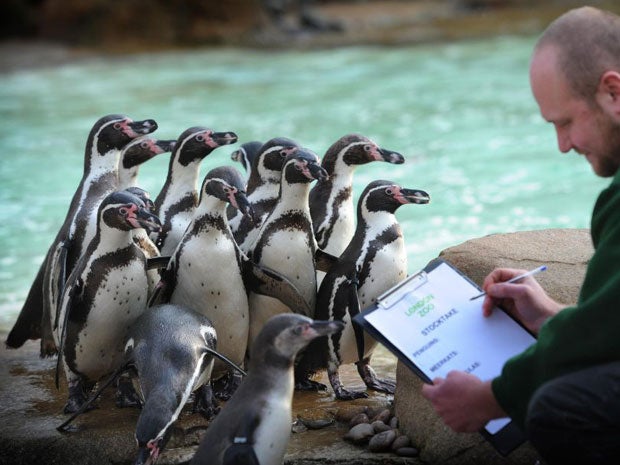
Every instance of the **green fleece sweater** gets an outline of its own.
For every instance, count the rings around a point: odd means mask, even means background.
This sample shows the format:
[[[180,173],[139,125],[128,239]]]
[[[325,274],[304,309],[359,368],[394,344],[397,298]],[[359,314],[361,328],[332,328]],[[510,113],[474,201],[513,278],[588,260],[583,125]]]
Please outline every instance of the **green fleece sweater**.
[[[529,402],[537,388],[546,382],[561,375],[599,364],[620,360],[620,170],[615,176],[609,187],[602,191],[594,207],[591,223],[591,234],[595,252],[588,265],[585,277],[576,306],[566,308],[543,324],[539,332],[537,342],[522,353],[507,361],[500,375],[492,381],[492,389],[499,404],[518,425],[523,428]]]

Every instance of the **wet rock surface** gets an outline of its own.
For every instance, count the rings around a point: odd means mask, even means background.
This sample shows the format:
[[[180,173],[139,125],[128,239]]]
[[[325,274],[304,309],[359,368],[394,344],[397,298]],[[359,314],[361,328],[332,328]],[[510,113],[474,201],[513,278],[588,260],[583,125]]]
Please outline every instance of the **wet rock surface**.
[[[119,464],[132,464],[137,450],[133,434],[140,410],[132,408],[119,409],[115,405],[115,389],[107,389],[97,402],[97,408],[78,417],[70,426],[68,432],[60,433],[55,429],[67,418],[62,412],[66,397],[66,386],[63,382],[58,392],[53,384],[56,359],[40,359],[38,355],[38,341],[30,341],[18,350],[7,350],[2,343],[0,350],[0,463],[16,465],[33,463],[86,465]],[[349,428],[351,418],[362,411],[380,412],[389,408],[394,397],[371,392],[369,398],[346,402],[335,401],[330,389],[325,392],[297,392],[294,399],[292,425],[298,426],[298,432],[292,433],[284,464],[296,465],[324,463],[333,464],[417,464],[412,459],[399,456],[392,452],[372,453],[364,445],[360,446],[348,442],[343,439]],[[171,439],[157,463],[161,465],[184,464],[191,460],[202,435],[208,427],[208,422],[199,415],[191,412],[191,405],[187,405],[174,427]],[[383,375],[394,378],[396,361],[391,355],[381,347],[376,355],[375,369]],[[363,386],[355,368],[344,366],[341,375],[347,384],[360,390]],[[0,334],[3,342],[7,334]],[[323,382],[327,379],[316,378]]]

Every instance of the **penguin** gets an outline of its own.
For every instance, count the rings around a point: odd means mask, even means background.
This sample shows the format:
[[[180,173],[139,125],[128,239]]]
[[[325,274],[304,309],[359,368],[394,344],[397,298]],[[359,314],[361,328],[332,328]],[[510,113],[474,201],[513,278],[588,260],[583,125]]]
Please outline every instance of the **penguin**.
[[[329,147],[322,159],[321,165],[327,172],[329,177],[314,184],[311,190],[309,199],[313,228],[319,248],[325,252],[338,257],[344,250],[353,236],[355,228],[355,209],[352,192],[353,175],[357,166],[376,161],[382,161],[392,164],[404,164],[404,157],[399,153],[379,147],[374,141],[360,134],[349,134],[340,138]]]
[[[274,316],[266,323],[252,346],[247,375],[235,393],[208,427],[192,460],[190,465],[216,465],[243,464],[278,465],[282,463],[291,433],[292,401],[294,389],[293,363],[297,353],[315,338],[333,334],[341,330],[344,325],[340,322],[315,321],[305,316],[290,313]]]
[[[276,205],[261,225],[255,242],[251,248],[251,259],[259,265],[268,267],[288,278],[299,291],[312,312],[305,316],[313,317],[317,290],[316,281],[316,265],[315,256],[317,248],[312,228],[308,200],[311,181],[327,178],[327,173],[319,164],[318,156],[313,152],[304,148],[297,148],[292,154],[288,155],[282,168],[279,194]],[[254,340],[269,317],[279,313],[297,311],[270,297],[251,292],[250,297],[250,324],[249,345]]]
[[[148,288],[146,269],[146,258],[140,248],[134,243],[132,229],[144,228],[150,232],[159,230],[161,226],[157,217],[147,211],[143,202],[136,196],[126,191],[115,191],[106,197],[97,210],[97,228],[95,236],[69,276],[61,299],[57,330],[54,334],[59,351],[58,365],[63,364],[69,388],[69,397],[64,409],[65,413],[76,412],[86,400],[87,394],[97,381],[116,370],[123,362],[123,345],[128,328],[146,309]],[[56,375],[58,385],[59,366]]]
[[[283,137],[277,137],[269,140],[261,147],[254,160],[247,183],[247,195],[254,212],[254,221],[244,216],[239,212],[228,208],[229,222],[236,241],[244,252],[248,252],[251,245],[254,241],[259,228],[263,220],[271,211],[277,200],[279,190],[282,167],[287,156],[295,151],[300,146],[296,141]]]
[[[201,161],[217,148],[237,142],[237,135],[232,132],[215,132],[211,129],[203,127],[191,127],[183,132],[178,138],[171,157],[166,180],[155,201],[155,212],[162,222],[163,227],[155,241],[162,255],[168,256],[173,253],[191,219],[198,201],[197,183]]]
[[[161,140],[143,136],[132,141],[123,148],[120,154],[118,172],[118,181],[117,190],[122,190],[137,185],[137,177],[141,164],[160,154],[173,151],[176,141],[174,140]]]
[[[192,392],[196,393],[194,404],[195,410],[201,401],[201,395],[209,395],[207,390],[201,391],[210,378],[214,360],[211,352],[216,351],[217,339],[216,331],[208,318],[184,306],[164,304],[147,309],[129,328],[125,346],[126,365],[131,367],[143,405],[136,427],[135,436],[139,450],[135,464],[154,463],[169,439],[170,429],[187,403]]]
[[[283,278],[250,262],[237,245],[228,226],[225,207],[229,204],[250,216],[252,212],[245,194],[243,177],[234,167],[222,166],[208,172],[202,184],[200,202],[194,213],[194,217],[173,254],[150,304],[165,303],[187,306],[209,318],[218,334],[218,349],[221,354],[239,366],[243,363],[246,353],[250,321],[248,301],[248,292],[266,293],[276,296],[297,308],[306,303],[293,286]],[[230,371],[228,366],[216,360],[213,375],[214,380],[221,378]],[[241,379],[232,377],[230,385],[224,385],[218,397],[228,398]]]
[[[9,348],[20,348],[27,339],[41,339],[40,355],[43,357],[55,354],[56,350],[50,321],[55,317],[58,301],[65,279],[90,241],[94,234],[96,220],[90,214],[96,214],[98,204],[116,186],[118,157],[122,148],[133,139],[157,130],[157,123],[153,120],[133,121],[125,115],[112,114],[100,118],[93,126],[88,135],[85,150],[83,176],[72,198],[67,214],[61,227],[49,248],[44,260],[31,286],[17,320],[7,338],[6,343]]]
[[[342,322],[346,325],[340,334],[314,341],[301,356],[297,366],[297,373],[310,374],[326,368],[329,380],[337,399],[346,400],[367,396],[366,392],[358,392],[346,390],[340,381],[338,370],[340,365],[356,362],[359,373],[368,388],[393,394],[394,382],[378,380],[368,362],[377,342],[363,333],[361,327],[353,326],[352,319],[359,311],[373,304],[378,296],[404,279],[407,272],[407,256],[402,231],[394,213],[400,206],[408,204],[427,204],[431,197],[422,190],[404,188],[389,181],[377,180],[369,184],[362,193],[357,206],[357,225],[353,238],[322,281],[318,292],[315,318]]]
[[[231,160],[235,161],[241,164],[246,173],[246,180],[250,178],[252,173],[252,169],[253,161],[258,154],[260,149],[263,145],[263,143],[259,141],[251,141],[242,144],[239,148],[231,153]]]

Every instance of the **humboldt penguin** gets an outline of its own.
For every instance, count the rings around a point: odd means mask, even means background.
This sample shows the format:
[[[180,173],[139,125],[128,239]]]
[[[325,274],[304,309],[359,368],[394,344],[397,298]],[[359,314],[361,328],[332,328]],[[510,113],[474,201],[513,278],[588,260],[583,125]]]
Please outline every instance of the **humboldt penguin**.
[[[237,365],[244,363],[250,322],[247,293],[251,291],[277,296],[297,308],[305,302],[289,282],[269,270],[265,270],[250,262],[237,245],[228,226],[225,207],[230,204],[246,215],[252,214],[244,189],[244,181],[240,173],[233,167],[225,166],[213,169],[207,174],[202,185],[200,201],[192,220],[170,260],[150,304],[161,303],[171,303],[189,307],[209,318],[218,334],[218,351]],[[240,381],[238,377],[232,377],[229,384],[224,384],[217,397],[228,398]],[[213,375],[214,381],[229,373],[229,367],[216,360]]]
[[[355,228],[355,209],[352,191],[353,174],[357,166],[376,161],[382,161],[394,164],[404,164],[404,157],[399,153],[382,148],[365,136],[358,134],[350,134],[342,137],[331,145],[327,150],[322,160],[321,166],[327,171],[329,178],[316,182],[311,190],[309,200],[314,232],[320,249],[337,257],[342,253],[353,236]]]
[[[263,143],[258,141],[253,141],[244,143],[236,150],[231,153],[231,160],[238,162],[242,165],[246,174],[246,180],[250,178],[252,173],[252,169],[253,161],[256,157],[258,155],[259,151],[263,145]]]
[[[293,365],[296,355],[313,339],[340,331],[343,325],[339,322],[314,321],[304,316],[295,314],[283,314],[272,317],[265,325],[252,346],[247,375],[233,396],[210,424],[191,462],[192,465],[256,464],[267,465],[278,465],[282,463],[291,433],[292,401],[294,389]]]
[[[276,205],[263,222],[258,233],[257,238],[251,249],[252,260],[262,266],[268,267],[288,278],[299,291],[310,309],[311,313],[305,316],[313,317],[317,290],[316,281],[316,265],[315,256],[317,248],[313,233],[308,202],[310,183],[315,180],[325,178],[327,173],[320,165],[316,154],[306,148],[297,148],[294,153],[287,156],[282,170],[279,194]],[[270,297],[251,292],[250,297],[250,326],[249,345],[255,339],[269,317],[279,313],[290,312],[299,312]]]
[[[43,262],[33,282],[17,320],[6,341],[7,347],[18,348],[28,339],[41,339],[41,356],[49,356],[57,353],[50,321],[55,317],[59,298],[66,278],[94,235],[97,207],[103,198],[116,187],[118,158],[122,148],[133,139],[152,132],[158,128],[154,120],[134,121],[123,115],[112,114],[100,118],[93,126],[88,136],[85,148],[84,167],[82,178],[72,199],[64,221],[49,249]]]
[[[151,307],[137,319],[129,329],[125,349],[126,362],[136,374],[135,379],[143,404],[142,410],[138,419],[135,434],[139,450],[136,464],[154,463],[168,441],[171,427],[177,419],[193,392],[195,393],[194,410],[200,410],[203,395],[208,397],[209,391],[204,388],[210,378],[213,362],[212,352],[216,349],[217,338],[216,332],[208,318],[184,306],[165,304]],[[208,416],[212,416],[216,412],[209,412]]]
[[[176,140],[161,140],[144,136],[131,141],[123,148],[120,155],[118,170],[118,183],[117,190],[122,190],[137,185],[137,178],[140,166],[145,162],[160,154],[173,151]]]
[[[271,211],[277,201],[279,191],[282,167],[287,156],[295,151],[299,144],[293,140],[283,137],[277,137],[269,140],[261,147],[254,160],[246,188],[248,199],[254,211],[254,220],[243,216],[239,211],[228,210],[231,229],[236,240],[243,251],[247,253],[254,240],[263,220]]]
[[[173,253],[191,219],[198,202],[197,181],[202,160],[217,148],[237,142],[237,135],[232,132],[215,132],[211,129],[200,127],[191,127],[183,132],[178,138],[172,154],[165,183],[155,201],[155,212],[162,222],[162,230],[157,237],[155,242],[162,255],[168,256]]]
[[[359,199],[357,209],[357,226],[352,240],[322,281],[318,292],[315,317],[319,319],[344,322],[345,327],[341,334],[313,342],[302,355],[297,366],[297,373],[310,374],[326,368],[329,380],[337,399],[347,400],[367,396],[365,392],[350,391],[344,388],[339,377],[339,366],[355,362],[361,377],[369,389],[386,392],[394,392],[394,382],[378,380],[369,364],[371,355],[376,345],[376,341],[363,333],[358,325],[353,326],[352,319],[360,310],[368,307],[375,302],[378,296],[404,279],[407,272],[407,255],[402,231],[394,212],[401,206],[407,204],[427,204],[430,200],[429,194],[421,190],[404,188],[389,181],[377,180],[368,185]]]
[[[95,236],[69,276],[61,299],[57,330],[54,334],[59,351],[59,361],[64,367],[69,389],[69,398],[65,408],[66,413],[76,412],[86,400],[88,391],[103,377],[113,372],[122,364],[125,340],[128,327],[146,310],[148,287],[146,269],[146,258],[140,248],[134,243],[132,230],[138,228],[156,231],[161,227],[158,219],[146,209],[144,203],[136,196],[126,191],[116,191],[106,197],[97,209],[97,228]]]

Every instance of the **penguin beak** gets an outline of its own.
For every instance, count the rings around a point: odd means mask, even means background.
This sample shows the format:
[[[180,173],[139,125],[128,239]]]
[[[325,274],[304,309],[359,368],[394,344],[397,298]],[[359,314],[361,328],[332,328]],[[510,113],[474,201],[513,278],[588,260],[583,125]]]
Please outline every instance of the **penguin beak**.
[[[404,204],[408,204],[412,203],[417,204],[426,204],[430,202],[430,195],[426,192],[422,190],[401,188],[399,192],[395,193],[395,198],[399,201]]]
[[[305,170],[304,173],[305,175],[312,179],[321,180],[325,180],[329,178],[327,171],[322,167],[321,167],[319,163],[313,162],[308,162],[307,167],[308,174]]]
[[[161,231],[162,227],[160,219],[155,215],[151,213],[145,208],[140,208],[137,212],[135,219],[139,226],[143,228],[148,232],[157,232]]]
[[[216,147],[233,144],[233,143],[237,142],[238,138],[234,132],[215,132],[211,134],[211,138]]]
[[[379,148],[379,153],[383,161],[393,164],[403,164],[405,160],[403,155],[397,152],[391,151],[384,149]]]
[[[315,320],[309,325],[309,329],[314,333],[312,338],[327,335],[333,334],[342,331],[344,328],[344,323],[340,321],[333,321]]]
[[[176,145],[176,140],[157,140],[155,145],[162,151],[158,153],[172,152],[174,149]]]
[[[149,465],[153,463],[151,459],[151,451],[146,447],[140,447],[139,452],[138,450],[138,455],[134,463],[134,465]]]
[[[237,191],[234,196],[236,205],[234,205],[243,215],[251,220],[254,225],[258,225],[259,219],[255,214],[254,210],[249,202],[245,193],[241,191]]]
[[[149,134],[155,131],[158,127],[157,123],[151,119],[140,121],[130,121],[126,126],[126,130],[125,132],[128,137],[134,138],[140,135],[144,135]]]

